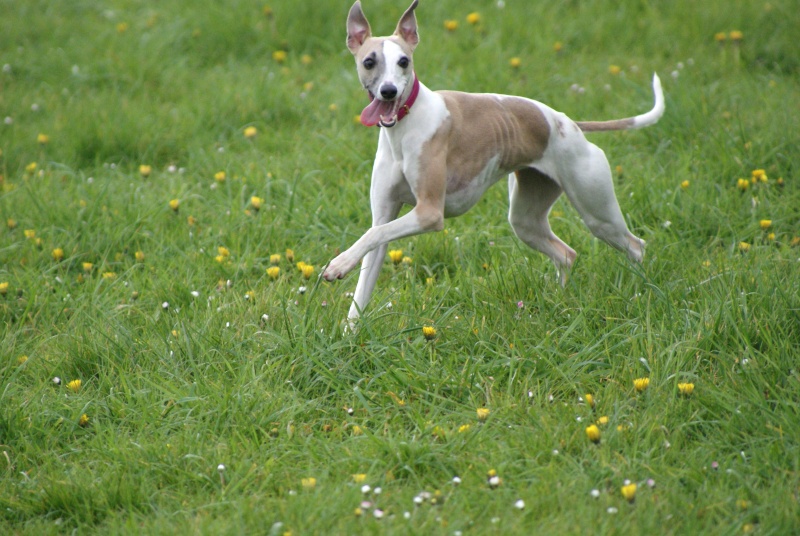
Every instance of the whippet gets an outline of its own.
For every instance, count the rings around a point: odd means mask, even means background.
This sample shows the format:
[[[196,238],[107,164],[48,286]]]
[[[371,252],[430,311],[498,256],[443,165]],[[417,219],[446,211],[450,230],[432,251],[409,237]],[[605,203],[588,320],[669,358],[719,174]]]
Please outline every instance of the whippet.
[[[373,225],[359,240],[329,263],[322,276],[329,281],[342,278],[363,259],[360,274],[348,317],[351,327],[366,305],[373,290],[390,241],[422,233],[443,230],[444,218],[463,214],[473,206],[491,185],[508,175],[510,206],[508,219],[516,235],[529,246],[553,259],[563,284],[577,253],[553,233],[548,222],[549,210],[563,191],[594,235],[641,263],[645,242],[629,232],[614,193],[612,175],[604,152],[585,138],[583,132],[634,129],[655,124],[664,112],[664,99],[658,75],[653,76],[655,104],[651,111],[631,118],[599,122],[577,122],[539,102],[522,97],[493,94],[474,94],[452,91],[432,91],[420,82],[415,73],[412,55],[419,41],[414,1],[400,19],[392,36],[374,38],[358,0],[351,8],[347,19],[347,47],[355,58],[360,81],[373,100],[361,113],[360,122],[367,126],[380,125],[379,140],[371,179],[370,200]],[[411,205],[415,208],[398,218],[402,204]]]

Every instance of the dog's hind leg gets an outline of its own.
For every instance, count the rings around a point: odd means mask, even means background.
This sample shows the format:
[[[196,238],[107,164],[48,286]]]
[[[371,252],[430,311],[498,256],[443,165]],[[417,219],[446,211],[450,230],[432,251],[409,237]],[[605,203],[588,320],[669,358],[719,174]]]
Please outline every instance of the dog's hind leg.
[[[594,235],[614,247],[627,253],[633,261],[642,262],[644,253],[644,241],[632,234],[627,227],[614,192],[612,176],[608,162],[603,151],[593,144],[586,142],[586,151],[570,160],[568,165],[563,168],[559,176],[564,190],[571,203],[578,211],[586,224]]]
[[[553,233],[548,220],[549,211],[562,192],[562,188],[546,175],[533,168],[526,168],[509,176],[509,194],[510,200],[509,221],[516,235],[530,247],[548,256],[556,266],[562,286],[566,283],[568,273],[577,255],[575,251]]]

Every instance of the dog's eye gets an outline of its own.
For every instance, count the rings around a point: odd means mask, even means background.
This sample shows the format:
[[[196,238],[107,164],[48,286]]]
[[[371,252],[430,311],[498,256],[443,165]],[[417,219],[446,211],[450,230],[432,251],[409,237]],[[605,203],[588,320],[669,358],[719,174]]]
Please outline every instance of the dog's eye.
[[[370,70],[374,68],[376,64],[376,62],[373,58],[369,57],[363,61],[362,65],[363,65],[365,69]]]
[[[407,57],[403,57],[398,61],[398,65],[402,68],[404,69],[408,67],[409,63],[409,59]]]

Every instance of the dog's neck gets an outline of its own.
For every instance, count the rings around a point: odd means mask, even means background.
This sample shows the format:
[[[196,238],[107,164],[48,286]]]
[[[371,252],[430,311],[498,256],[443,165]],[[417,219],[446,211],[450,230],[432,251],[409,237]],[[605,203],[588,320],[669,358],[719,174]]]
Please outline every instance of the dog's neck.
[[[401,121],[410,111],[417,99],[420,89],[420,82],[415,72],[413,74],[413,80],[410,93],[403,104],[398,111],[395,124]],[[369,90],[369,98],[371,102],[375,99],[375,95]],[[376,126],[385,126],[380,123]]]

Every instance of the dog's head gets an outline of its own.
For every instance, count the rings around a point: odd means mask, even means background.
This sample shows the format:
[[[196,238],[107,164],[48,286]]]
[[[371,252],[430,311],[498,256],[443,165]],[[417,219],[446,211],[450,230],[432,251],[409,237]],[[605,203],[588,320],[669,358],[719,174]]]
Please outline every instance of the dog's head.
[[[356,1],[350,10],[347,21],[347,46],[355,58],[360,82],[370,93],[374,100],[362,113],[361,120],[363,124],[370,126],[380,123],[384,127],[394,126],[400,109],[411,90],[414,74],[412,54],[419,41],[416,18],[414,12],[419,1],[414,0],[400,19],[393,35],[385,37],[372,37],[370,26],[361,8],[360,1]]]

